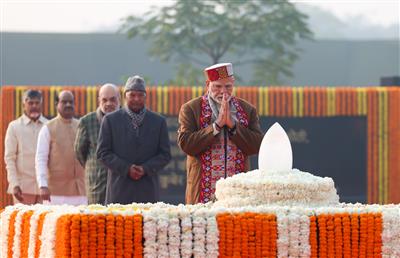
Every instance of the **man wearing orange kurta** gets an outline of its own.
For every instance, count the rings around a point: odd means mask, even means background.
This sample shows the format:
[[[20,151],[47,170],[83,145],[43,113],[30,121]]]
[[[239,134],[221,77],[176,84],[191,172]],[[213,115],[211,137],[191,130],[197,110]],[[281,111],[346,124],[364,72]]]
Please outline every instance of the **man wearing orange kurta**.
[[[228,63],[214,65],[205,69],[206,81],[206,94],[202,96],[189,101],[182,106],[179,115],[178,144],[187,155],[187,175],[186,204],[205,203],[214,199],[215,185],[217,180],[247,171],[249,167],[249,155],[257,154],[263,137],[260,127],[258,115],[254,106],[242,99],[232,96],[234,80],[232,64]]]
[[[48,201],[52,204],[59,204],[82,205],[87,204],[87,200],[84,179],[84,171],[78,160],[76,159],[74,151],[74,142],[76,135],[78,124],[78,120],[74,118],[74,95],[69,91],[61,91],[56,101],[58,115],[47,123],[41,130],[38,137],[38,144],[35,161],[36,174],[41,196],[44,201]]]

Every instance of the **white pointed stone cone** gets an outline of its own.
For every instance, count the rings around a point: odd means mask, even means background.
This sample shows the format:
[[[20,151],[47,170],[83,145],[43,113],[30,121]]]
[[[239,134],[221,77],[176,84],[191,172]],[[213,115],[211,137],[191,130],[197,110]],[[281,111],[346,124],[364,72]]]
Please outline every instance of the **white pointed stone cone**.
[[[291,171],[293,163],[292,150],[291,146],[290,141],[285,131],[277,121],[276,123],[269,128],[264,137],[261,144],[258,158],[259,170],[266,172],[267,171]]]

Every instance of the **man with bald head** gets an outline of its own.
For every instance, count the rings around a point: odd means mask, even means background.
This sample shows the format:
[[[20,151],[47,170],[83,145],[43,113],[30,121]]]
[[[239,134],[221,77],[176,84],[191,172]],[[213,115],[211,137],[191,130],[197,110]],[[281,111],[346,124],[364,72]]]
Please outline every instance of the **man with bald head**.
[[[62,204],[79,205],[87,204],[87,198],[85,194],[84,174],[83,169],[79,162],[75,157],[74,150],[74,142],[78,125],[78,120],[74,118],[74,95],[69,91],[61,91],[56,98],[56,106],[58,115],[43,126],[39,133],[35,162],[36,175],[41,197],[44,203],[49,202],[56,205]]]
[[[107,83],[100,87],[98,99],[99,106],[96,111],[89,113],[80,119],[74,146],[75,155],[85,170],[85,185],[89,204],[104,204],[106,191],[107,179],[107,168],[102,163],[98,161],[96,153],[97,145],[97,140],[102,120],[105,115],[119,109],[120,105],[120,93],[118,87],[113,84]]]

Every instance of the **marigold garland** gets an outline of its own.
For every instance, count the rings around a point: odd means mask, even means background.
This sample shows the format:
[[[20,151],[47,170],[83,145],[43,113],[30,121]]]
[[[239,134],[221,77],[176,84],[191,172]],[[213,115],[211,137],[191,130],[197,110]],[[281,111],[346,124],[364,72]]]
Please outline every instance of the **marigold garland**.
[[[71,258],[80,257],[81,252],[80,247],[80,237],[81,223],[81,219],[80,215],[77,214],[72,216],[71,221],[70,229],[71,235],[70,241],[71,243]]]
[[[241,255],[241,240],[240,242],[241,234],[241,227],[240,222],[241,216],[240,214],[236,214],[235,213],[233,222],[234,224],[234,237],[233,242],[234,240],[233,253],[233,257],[240,257]]]
[[[206,209],[202,205],[200,210],[195,206],[188,209],[180,207],[181,211],[167,210],[173,207],[159,205],[149,214],[156,221],[163,220],[163,233],[165,233],[165,225],[173,225],[174,229],[161,239],[158,230],[150,232],[156,235],[151,245],[157,248],[164,244],[170,246],[159,255],[180,254],[169,248],[173,246],[180,248],[181,255],[186,247],[185,253],[212,258],[217,257],[219,252],[220,257],[275,257],[279,254],[286,254],[303,257],[380,257],[384,255],[391,257],[398,257],[396,232],[400,232],[398,222],[400,208],[394,205],[388,206],[357,206],[346,208],[323,208],[314,212],[300,208],[280,210],[273,208],[275,214],[265,213],[265,208],[260,208],[255,211],[249,208],[244,211],[228,210],[224,212]],[[11,249],[16,252],[12,255],[17,256],[20,250],[21,257],[27,257],[26,245],[30,246],[30,223],[34,223],[32,231],[36,231],[36,221],[38,225],[38,236],[33,240],[46,239],[40,250],[40,257],[143,257],[143,226],[158,227],[157,224],[147,225],[149,213],[144,209],[145,223],[140,212],[135,214],[126,211],[122,205],[109,207],[109,212],[91,213],[80,209],[62,210],[57,207],[46,219],[42,209],[38,212],[30,210],[25,207],[8,210],[2,227],[7,233],[3,235],[7,240],[13,235],[11,247],[9,241],[3,244],[7,258]],[[183,228],[178,218],[190,219],[193,223],[183,230],[193,236],[193,245],[179,245],[183,238],[177,237],[175,229]],[[219,244],[219,249],[209,246],[209,239]],[[206,231],[219,230],[217,235],[207,235]],[[208,227],[207,221],[211,217],[214,227]],[[278,244],[278,224],[284,236],[280,235]],[[149,256],[160,251],[156,250],[145,254]],[[152,209],[150,205],[142,205],[148,209]],[[16,225],[13,232],[10,223]],[[42,236],[44,220],[46,225]],[[108,237],[111,232],[113,237]]]
[[[226,237],[227,232],[226,231],[226,227],[225,222],[227,214],[223,213],[219,213],[221,214],[217,214],[217,223],[219,231],[219,251],[220,257],[225,257],[226,255],[226,243],[227,235]]]
[[[375,230],[375,218],[374,214],[368,214],[367,217],[368,228],[367,229],[367,257],[372,257],[374,254],[374,242],[375,238],[374,234]]]
[[[351,217],[351,256],[354,257],[358,257],[359,253],[359,215],[357,214],[352,214]]]
[[[102,258],[104,258],[106,255],[106,216],[102,214],[101,214],[97,216],[97,257]]]
[[[123,240],[124,257],[131,257],[133,256],[134,246],[133,242],[134,232],[134,225],[133,216],[129,215],[124,217],[124,224],[123,226],[124,230],[123,235],[124,233]]]
[[[138,214],[135,214],[133,217],[134,225],[134,236],[133,240],[134,246],[134,257],[137,258],[143,257],[143,241],[142,243],[143,235],[143,219],[142,215]]]
[[[96,257],[97,255],[97,249],[98,245],[97,240],[97,220],[98,216],[96,215],[90,214],[89,217],[89,239],[88,243],[89,249],[89,257]]]
[[[319,257],[323,258],[324,257],[328,257],[328,241],[327,222],[327,216],[323,214],[320,215],[319,214],[317,219],[318,223],[319,235],[318,233],[319,240],[319,244],[318,249],[319,253]]]
[[[124,251],[124,219],[121,215],[117,215],[116,217],[115,215],[115,256],[118,257],[123,257]]]
[[[234,246],[233,237],[234,232],[233,229],[233,217],[230,213],[226,218],[225,220],[226,234],[226,256],[231,257],[233,256],[233,244]]]
[[[327,216],[327,221],[326,219],[327,225],[327,253],[328,257],[334,257],[335,253],[335,235],[334,228],[335,230],[334,223],[334,216],[330,214],[328,215]]]
[[[248,215],[249,233],[249,253],[250,257],[255,257],[256,255],[256,230],[255,217],[255,213],[249,213]]]
[[[276,256],[278,252],[277,248],[278,230],[277,223],[277,219],[276,215],[271,215],[268,215],[269,225],[270,230],[270,234],[269,239],[270,239],[269,248],[270,257],[276,257]]]
[[[317,229],[317,216],[313,215],[314,216],[310,216],[310,233],[309,238],[311,250],[310,258],[314,258],[318,257],[318,248]]]
[[[115,234],[116,233],[115,226],[115,218],[112,214],[108,214],[107,216],[106,214],[106,256],[107,258],[111,258],[115,257],[115,243],[116,239]]]
[[[90,257],[89,256],[89,215],[85,214],[81,214],[80,217],[81,224],[80,231],[80,239],[79,237],[80,243],[80,247],[81,257],[84,258]]]
[[[71,229],[72,219],[73,215],[69,214],[64,216],[64,223],[63,227],[64,231],[64,255],[68,257],[69,256],[71,255]]]
[[[249,228],[247,219],[245,214],[241,214],[243,215],[240,215],[241,236],[241,253],[242,257],[249,257],[249,248],[248,244],[249,240]]]
[[[19,211],[17,209],[15,212],[14,210],[10,216],[9,222],[8,237],[7,241],[8,245],[8,251],[7,256],[8,258],[12,258],[13,254],[12,245],[13,247],[13,242],[15,231],[15,220],[17,215]]]
[[[21,244],[20,248],[21,248],[20,254],[21,258],[29,257],[28,256],[29,239],[30,235],[30,218],[31,218],[33,214],[33,210],[28,210],[30,211],[25,212],[22,219],[22,223],[20,240]]]
[[[269,257],[270,255],[270,239],[268,238],[272,237],[271,232],[270,226],[269,215],[263,214],[260,215],[260,217],[262,225],[261,226],[262,230],[261,231],[261,256],[264,257]]]
[[[35,243],[35,258],[38,258],[40,253],[40,250],[42,242],[41,243],[40,237],[42,234],[44,220],[48,212],[43,212],[45,213],[40,214],[38,221],[37,231]]]
[[[69,215],[62,215],[58,220],[56,224],[56,238],[55,253],[56,257],[69,257],[71,253],[70,238],[71,227],[70,226],[71,220],[71,216]]]
[[[381,257],[382,255],[382,236],[383,226],[382,215],[381,213],[377,213],[374,215],[375,223],[374,238],[374,247],[373,249],[374,257]]]
[[[359,253],[359,257],[367,257],[367,247],[368,231],[367,233],[368,225],[368,215],[364,213],[360,215],[360,226],[359,230],[360,232]]]
[[[343,230],[342,221],[342,214],[335,214],[333,218],[334,225],[335,243],[335,257],[343,257],[343,248],[344,242],[343,244],[342,228]]]
[[[263,244],[262,240],[262,236],[263,232],[262,233],[263,225],[263,216],[260,214],[255,214],[255,239],[256,253],[256,257],[262,257],[262,244]]]
[[[256,252],[255,235],[255,224],[254,213],[247,213],[248,226],[249,234],[248,232],[248,237],[249,245],[248,243],[249,249],[249,255],[250,257],[254,257],[256,256]]]
[[[227,213],[217,214],[217,219],[219,234],[219,253],[220,257],[276,257],[277,251],[277,247],[276,243],[277,239],[277,224],[275,215],[267,214],[259,214],[248,212],[238,214],[231,214]]]
[[[342,221],[343,233],[343,257],[346,258],[351,258],[351,227],[350,218],[349,214],[342,214],[341,217]]]

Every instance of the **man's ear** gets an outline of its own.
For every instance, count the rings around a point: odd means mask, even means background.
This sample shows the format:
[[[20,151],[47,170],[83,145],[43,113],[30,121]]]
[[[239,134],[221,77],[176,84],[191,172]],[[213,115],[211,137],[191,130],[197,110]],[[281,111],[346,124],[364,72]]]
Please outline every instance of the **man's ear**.
[[[209,89],[210,83],[211,83],[210,80],[206,80],[205,91],[206,93]]]

